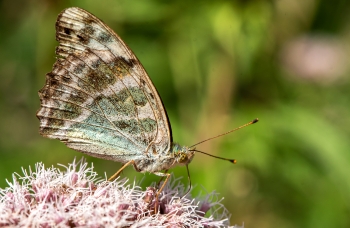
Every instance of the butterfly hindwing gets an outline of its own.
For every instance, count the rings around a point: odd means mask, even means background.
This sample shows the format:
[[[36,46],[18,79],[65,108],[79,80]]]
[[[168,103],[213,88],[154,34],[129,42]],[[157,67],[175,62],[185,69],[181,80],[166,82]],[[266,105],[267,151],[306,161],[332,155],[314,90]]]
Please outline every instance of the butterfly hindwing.
[[[41,107],[37,114],[40,121],[40,133],[46,137],[59,139],[69,147],[94,156],[119,161],[124,163],[131,159],[138,159],[152,147],[152,153],[167,152],[172,143],[170,126],[161,100],[149,77],[136,57],[123,41],[108,27],[96,17],[84,10],[75,7],[64,10],[58,17],[56,24],[56,38],[59,42],[56,52],[58,57],[51,72],[46,75],[46,84],[39,92]]]

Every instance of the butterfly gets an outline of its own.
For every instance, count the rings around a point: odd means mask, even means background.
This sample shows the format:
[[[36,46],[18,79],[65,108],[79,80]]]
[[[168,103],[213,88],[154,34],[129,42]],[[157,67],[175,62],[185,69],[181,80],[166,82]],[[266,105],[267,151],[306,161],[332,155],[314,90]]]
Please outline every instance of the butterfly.
[[[114,180],[126,166],[133,165],[137,172],[149,172],[166,178],[157,194],[161,192],[170,176],[168,169],[179,164],[187,166],[191,162],[196,152],[202,152],[195,149],[194,145],[190,147],[179,145],[173,141],[169,119],[161,99],[154,85],[136,56],[117,34],[99,19],[90,13],[80,8],[73,7],[64,10],[59,14],[56,24],[56,39],[59,43],[56,52],[57,57],[51,72],[46,74],[46,82],[44,86],[39,92],[41,107],[36,114],[40,122],[40,134],[46,137],[60,140],[70,148],[95,157],[116,161],[125,165],[108,180]],[[234,163],[235,159],[225,159]],[[255,123],[257,119],[247,124]]]

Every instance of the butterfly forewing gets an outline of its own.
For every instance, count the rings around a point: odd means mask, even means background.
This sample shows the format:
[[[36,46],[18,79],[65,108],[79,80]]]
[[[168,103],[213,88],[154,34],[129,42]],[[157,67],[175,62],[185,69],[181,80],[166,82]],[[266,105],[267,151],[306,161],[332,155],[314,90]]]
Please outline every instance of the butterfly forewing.
[[[37,114],[40,121],[40,133],[46,137],[59,139],[69,147],[94,156],[119,161],[124,163],[131,159],[138,159],[144,153],[150,152],[155,153],[168,152],[172,143],[170,125],[160,98],[148,75],[136,57],[123,41],[113,31],[97,18],[86,11],[79,8],[68,8],[59,15],[56,24],[56,38],[59,42],[56,52],[58,57],[52,71],[46,75],[46,84],[39,92],[41,107]]]

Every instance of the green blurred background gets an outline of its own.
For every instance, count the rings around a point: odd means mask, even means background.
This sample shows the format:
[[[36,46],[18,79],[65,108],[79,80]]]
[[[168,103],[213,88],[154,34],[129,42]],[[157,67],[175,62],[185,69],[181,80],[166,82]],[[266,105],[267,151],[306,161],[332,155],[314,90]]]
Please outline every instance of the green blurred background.
[[[70,163],[75,157],[80,159],[82,154],[69,149],[61,142],[41,137],[38,132],[39,123],[35,115],[39,107],[38,90],[44,85],[46,73],[50,71],[55,59],[55,20],[60,11],[71,6],[78,6],[91,12],[100,18],[119,34],[135,53],[143,64],[161,95],[172,124],[174,139],[181,144],[190,145],[209,137],[222,133],[258,117],[260,123],[201,145],[196,148],[220,156],[238,159],[236,166],[198,153],[190,166],[192,183],[197,186],[193,191],[194,196],[204,189],[209,192],[215,190],[226,199],[222,201],[232,214],[231,224],[245,224],[245,227],[350,227],[350,83],[349,79],[350,29],[350,1],[307,0],[233,1],[224,0],[170,1],[151,0],[147,1],[113,0],[97,1],[38,1],[1,0],[0,5],[0,116],[0,187],[7,186],[6,179],[12,180],[11,174],[41,161],[47,166]],[[85,156],[88,161],[92,162],[101,176],[114,174],[121,164]],[[143,187],[158,179],[155,175],[137,173],[130,166],[122,175],[138,180],[144,178]],[[172,169],[177,177],[183,176],[183,182],[187,185],[187,175],[184,167]]]

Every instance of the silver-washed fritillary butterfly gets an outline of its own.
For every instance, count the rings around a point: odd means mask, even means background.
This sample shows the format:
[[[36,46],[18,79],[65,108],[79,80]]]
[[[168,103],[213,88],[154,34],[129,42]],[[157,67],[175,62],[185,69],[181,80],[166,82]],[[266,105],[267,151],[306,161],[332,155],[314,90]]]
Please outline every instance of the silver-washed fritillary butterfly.
[[[39,92],[41,107],[37,114],[40,121],[40,132],[43,136],[60,140],[73,149],[95,157],[117,161],[125,164],[110,180],[115,179],[127,165],[132,164],[138,172],[149,172],[166,178],[157,195],[161,192],[170,175],[162,170],[166,170],[178,164],[189,165],[196,151],[194,146],[186,147],[173,142],[171,129],[165,108],[157,91],[140,62],[130,49],[113,30],[92,14],[80,8],[75,7],[64,10],[58,17],[56,24],[56,35],[59,45],[56,49],[57,59],[51,72],[46,75],[46,82],[44,86]],[[246,125],[256,123],[256,119]],[[225,159],[234,163],[234,159]]]

